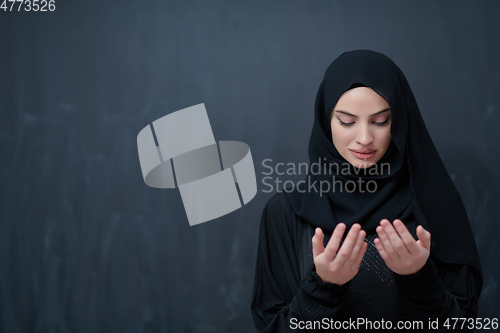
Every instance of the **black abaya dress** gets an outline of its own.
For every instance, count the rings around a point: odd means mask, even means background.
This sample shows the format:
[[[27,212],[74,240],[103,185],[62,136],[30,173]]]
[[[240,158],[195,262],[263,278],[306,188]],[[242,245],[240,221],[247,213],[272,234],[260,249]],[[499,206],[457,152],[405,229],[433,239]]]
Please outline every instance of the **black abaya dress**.
[[[252,312],[256,328],[260,332],[291,332],[300,331],[300,327],[320,322],[321,332],[326,328],[332,329],[335,325],[331,320],[343,323],[344,331],[367,332],[371,331],[384,332],[381,326],[376,329],[382,319],[393,322],[391,331],[397,328],[398,321],[415,321],[417,325],[421,322],[424,328],[420,331],[418,326],[403,331],[435,332],[468,331],[467,326],[462,330],[458,329],[460,321],[453,331],[442,326],[447,318],[473,318],[477,316],[478,296],[471,267],[466,265],[442,263],[431,255],[424,267],[415,274],[402,276],[392,272],[386,265],[373,245],[374,234],[368,234],[365,240],[369,244],[358,273],[352,280],[342,286],[322,282],[315,272],[312,257],[311,239],[314,233],[314,227],[304,221],[294,213],[283,193],[278,193],[269,200],[263,212],[260,226],[258,252],[252,307]],[[361,323],[355,328],[346,326],[359,318],[365,319],[365,324]],[[437,318],[441,329],[429,329],[429,324]],[[454,288],[446,289],[445,284]],[[329,236],[325,235],[325,245]],[[450,326],[455,322],[448,320]]]

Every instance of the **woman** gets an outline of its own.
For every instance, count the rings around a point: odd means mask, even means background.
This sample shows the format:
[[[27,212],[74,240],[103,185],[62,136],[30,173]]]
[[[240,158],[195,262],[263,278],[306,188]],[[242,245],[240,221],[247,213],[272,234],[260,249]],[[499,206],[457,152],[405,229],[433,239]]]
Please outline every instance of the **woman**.
[[[398,67],[386,56],[370,50],[358,50],[341,54],[328,68],[317,93],[314,123],[309,146],[310,167],[307,181],[270,199],[262,215],[252,308],[255,325],[260,332],[285,332],[303,329],[340,329],[358,331],[397,329],[399,324],[412,331],[454,331],[460,331],[461,324],[446,318],[470,318],[461,330],[466,331],[473,327],[473,320],[477,315],[477,302],[482,286],[482,276],[478,253],[463,204],[429,136],[406,78]]]

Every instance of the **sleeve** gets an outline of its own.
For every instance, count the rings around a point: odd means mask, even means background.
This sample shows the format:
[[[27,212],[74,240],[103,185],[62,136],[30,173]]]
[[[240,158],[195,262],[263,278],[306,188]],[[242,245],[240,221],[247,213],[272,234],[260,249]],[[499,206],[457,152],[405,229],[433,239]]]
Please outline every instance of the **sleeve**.
[[[478,293],[476,279],[474,273],[474,268],[467,265],[442,263],[430,257],[418,273],[404,276],[394,273],[394,277],[402,298],[406,313],[409,318],[423,320],[425,324],[430,320],[437,320],[439,327],[428,332],[474,332],[471,319],[476,320],[478,309]],[[442,326],[446,323],[447,318],[459,318],[454,330],[453,325],[455,321],[448,320],[449,327]],[[465,324],[460,328],[465,320],[460,318],[467,318]]]
[[[263,212],[260,226],[256,268],[251,310],[256,328],[260,332],[283,332],[300,331],[300,325],[306,321],[320,321],[324,318],[332,318],[341,310],[346,294],[346,285],[340,286],[323,282],[315,272],[314,265],[301,282],[300,273],[295,246],[293,219],[293,211],[289,208],[285,198],[275,195],[268,203]]]

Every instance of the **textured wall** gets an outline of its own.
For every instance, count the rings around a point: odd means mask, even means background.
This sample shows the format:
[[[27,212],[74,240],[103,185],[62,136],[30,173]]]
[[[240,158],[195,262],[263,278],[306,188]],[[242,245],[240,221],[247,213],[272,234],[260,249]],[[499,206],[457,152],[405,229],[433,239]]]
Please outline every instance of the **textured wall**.
[[[305,162],[316,90],[329,63],[343,51],[361,48],[373,49],[387,54],[401,67],[412,87],[429,130],[467,208],[483,264],[485,282],[480,302],[480,317],[492,317],[500,315],[499,223],[500,151],[498,145],[500,138],[500,6],[497,2],[441,1],[193,1],[56,1],[56,12],[0,12],[0,332],[254,332],[250,311],[258,227],[262,208],[271,195],[263,192],[261,162],[268,157],[277,162]],[[137,154],[136,135],[145,125],[166,114],[199,103],[205,103],[216,140],[241,140],[251,147],[259,184],[258,196],[244,208],[216,220],[189,228],[178,190],[155,190],[144,185]]]

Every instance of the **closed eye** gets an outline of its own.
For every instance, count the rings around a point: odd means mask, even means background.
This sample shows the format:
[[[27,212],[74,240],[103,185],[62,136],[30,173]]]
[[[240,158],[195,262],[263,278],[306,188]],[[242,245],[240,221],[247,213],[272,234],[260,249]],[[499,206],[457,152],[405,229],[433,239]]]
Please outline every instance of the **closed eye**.
[[[351,123],[345,122],[344,122],[339,118],[338,117],[339,123],[340,125],[348,127],[353,125],[356,122],[349,122]],[[379,126],[383,126],[387,124],[388,124],[389,120],[389,116],[385,121],[381,122],[372,122],[376,125]]]
[[[389,121],[389,116],[385,121],[381,122],[374,122],[375,125],[382,126],[386,125]]]
[[[352,126],[355,122],[348,123],[344,122],[339,118],[338,117],[340,125],[350,127],[348,126]]]

